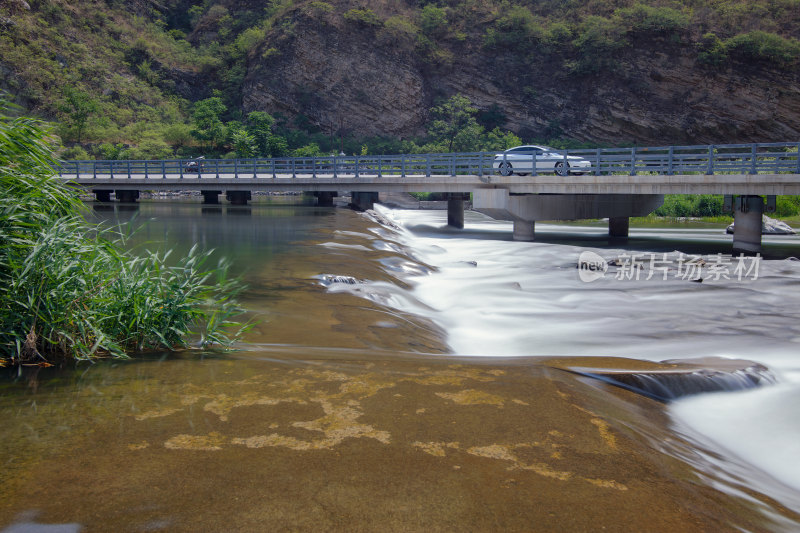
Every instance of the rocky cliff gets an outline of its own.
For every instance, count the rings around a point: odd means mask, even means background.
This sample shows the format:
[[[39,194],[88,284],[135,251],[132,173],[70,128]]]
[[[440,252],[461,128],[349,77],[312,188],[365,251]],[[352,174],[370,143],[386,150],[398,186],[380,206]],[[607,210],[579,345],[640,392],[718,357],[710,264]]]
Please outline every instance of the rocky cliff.
[[[408,137],[423,133],[427,109],[439,98],[459,93],[466,96],[480,109],[499,108],[504,118],[502,126],[526,137],[544,138],[559,136],[602,143],[628,142],[649,144],[793,141],[800,139],[800,76],[797,69],[733,60],[717,67],[699,63],[696,45],[658,36],[643,40],[618,52],[613,69],[580,73],[565,71],[563,57],[556,53],[542,54],[539,62],[528,57],[522,60],[512,51],[488,51],[479,38],[481,31],[462,41],[445,43],[448,61],[437,63],[420,59],[420,55],[401,42],[372,28],[355,27],[344,19],[332,17],[323,20],[295,12],[291,35],[273,32],[263,45],[250,55],[242,89],[244,111],[263,110],[294,115],[303,114],[324,131],[340,131],[364,135]]]

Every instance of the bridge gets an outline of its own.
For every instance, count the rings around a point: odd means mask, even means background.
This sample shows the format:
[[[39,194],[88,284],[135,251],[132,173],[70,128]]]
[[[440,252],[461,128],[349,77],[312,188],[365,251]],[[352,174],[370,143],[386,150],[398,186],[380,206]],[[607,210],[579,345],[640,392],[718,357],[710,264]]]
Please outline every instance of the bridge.
[[[109,201],[112,192],[120,202],[135,202],[141,191],[200,190],[206,203],[218,203],[221,193],[233,204],[246,204],[253,191],[308,191],[317,196],[320,205],[332,205],[335,195],[350,192],[355,208],[370,209],[381,192],[436,192],[448,194],[448,224],[463,228],[463,201],[471,192],[475,209],[495,218],[514,221],[514,239],[533,240],[536,220],[609,218],[609,234],[613,237],[626,237],[629,216],[645,216],[661,206],[664,194],[723,194],[727,210],[735,213],[734,251],[757,252],[761,243],[761,214],[775,209],[775,195],[800,195],[800,142],[788,143],[612,148],[497,153],[489,152],[468,153],[189,160],[63,161],[57,171],[69,183],[91,190],[99,201]]]

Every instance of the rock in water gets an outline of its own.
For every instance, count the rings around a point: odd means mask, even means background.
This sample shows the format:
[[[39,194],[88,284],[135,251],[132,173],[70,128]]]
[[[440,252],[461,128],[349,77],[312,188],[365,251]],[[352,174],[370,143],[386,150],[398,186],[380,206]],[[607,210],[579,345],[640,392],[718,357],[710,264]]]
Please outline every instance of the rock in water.
[[[789,225],[782,221],[771,218],[765,215],[762,215],[762,235],[773,235],[780,234],[791,235],[797,233]],[[734,232],[734,224],[732,224],[727,227],[726,233],[731,234]]]
[[[612,368],[569,366],[557,366],[561,369],[623,388],[661,402],[667,402],[681,397],[704,393],[745,390],[776,383],[776,378],[768,368],[756,362],[741,360],[732,360],[717,358],[704,358],[693,360],[670,360],[655,364],[643,362],[638,362],[643,368]],[[637,362],[630,362],[635,367]]]

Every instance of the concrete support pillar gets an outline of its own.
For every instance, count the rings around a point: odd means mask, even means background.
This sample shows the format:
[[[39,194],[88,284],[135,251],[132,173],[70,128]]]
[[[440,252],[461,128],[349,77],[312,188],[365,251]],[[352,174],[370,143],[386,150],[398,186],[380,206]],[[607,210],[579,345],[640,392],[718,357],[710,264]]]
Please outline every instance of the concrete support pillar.
[[[535,241],[535,222],[531,221],[527,221],[513,220],[513,239],[516,241]]]
[[[734,253],[758,253],[761,249],[762,221],[762,215],[764,207],[763,198],[760,196],[739,196],[735,199],[734,206],[734,226],[733,249]]]
[[[139,190],[114,190],[117,201],[124,203],[135,203],[139,196]]]
[[[328,191],[320,191],[314,193],[317,198],[317,205],[321,207],[334,207],[333,199],[337,193]]]
[[[227,200],[233,205],[247,205],[247,201],[251,199],[251,191],[227,191],[226,196]]]
[[[460,229],[464,229],[464,199],[463,194],[458,193],[448,195],[448,212],[447,214],[448,226]]]
[[[101,202],[110,202],[110,194],[114,191],[110,190],[104,190],[96,189],[92,191],[94,192],[96,199],[96,201]]]
[[[200,190],[203,197],[203,204],[210,205],[214,205],[219,204],[219,195],[222,191],[214,190]]]
[[[627,238],[629,235],[629,217],[610,217],[608,225],[609,225],[609,236],[613,238]]]
[[[352,192],[352,197],[351,208],[361,211],[365,211],[374,208],[374,203],[378,201],[378,192]]]

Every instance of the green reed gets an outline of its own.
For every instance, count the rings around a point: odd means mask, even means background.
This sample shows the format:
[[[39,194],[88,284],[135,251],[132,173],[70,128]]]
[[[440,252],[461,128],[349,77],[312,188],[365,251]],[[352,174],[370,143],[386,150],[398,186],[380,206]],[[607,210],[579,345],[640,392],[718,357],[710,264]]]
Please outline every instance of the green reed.
[[[33,119],[8,117],[10,106],[0,98],[0,362],[36,363],[65,358],[87,359],[102,356],[125,357],[132,352],[183,347],[194,337],[201,347],[213,344],[230,345],[247,327],[232,319],[241,312],[235,299],[243,287],[237,281],[228,279],[226,264],[207,267],[209,254],[199,252],[196,247],[176,265],[166,264],[168,254],[148,253],[140,257],[122,249],[122,232],[109,239],[110,230],[101,231],[81,216],[82,205],[76,191],[62,184],[52,170],[56,164],[44,126]]]

